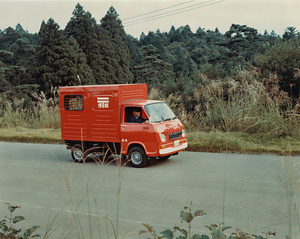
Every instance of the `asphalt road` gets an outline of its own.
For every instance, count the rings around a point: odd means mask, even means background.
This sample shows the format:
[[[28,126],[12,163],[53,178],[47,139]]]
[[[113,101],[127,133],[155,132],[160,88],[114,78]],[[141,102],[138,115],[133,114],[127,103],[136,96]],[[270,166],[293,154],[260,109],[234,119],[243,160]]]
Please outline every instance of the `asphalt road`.
[[[38,231],[42,236],[48,228],[51,233],[48,238],[78,238],[83,234],[85,238],[113,238],[113,227],[119,238],[146,238],[151,235],[138,235],[139,231],[145,229],[141,223],[148,223],[159,233],[165,229],[180,226],[187,228],[185,224],[181,224],[180,211],[192,201],[192,211],[201,209],[207,212],[206,216],[195,218],[192,224],[192,233],[210,234],[205,225],[216,224],[223,222],[228,226],[241,229],[256,234],[269,231],[276,232],[278,238],[284,238],[288,231],[288,217],[287,202],[284,189],[280,183],[278,176],[282,172],[281,161],[282,157],[271,155],[214,154],[210,153],[181,152],[178,156],[172,157],[168,161],[154,162],[145,168],[139,169],[128,166],[121,168],[114,163],[99,165],[93,161],[83,164],[76,164],[71,161],[70,151],[66,150],[64,145],[29,144],[0,142],[0,220],[4,215],[8,216],[6,203],[21,206],[14,215],[22,215],[27,219],[15,226],[19,228],[26,228],[35,225],[41,226]],[[293,215],[293,232],[299,239],[299,231],[295,215]]]

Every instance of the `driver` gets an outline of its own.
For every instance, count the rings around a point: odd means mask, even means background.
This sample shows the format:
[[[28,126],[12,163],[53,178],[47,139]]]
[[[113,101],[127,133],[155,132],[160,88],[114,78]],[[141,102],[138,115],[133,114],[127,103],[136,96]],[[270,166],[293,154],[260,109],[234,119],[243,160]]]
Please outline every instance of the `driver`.
[[[149,123],[149,120],[141,117],[141,108],[137,107],[132,110],[132,115],[129,119],[129,122],[132,123]]]

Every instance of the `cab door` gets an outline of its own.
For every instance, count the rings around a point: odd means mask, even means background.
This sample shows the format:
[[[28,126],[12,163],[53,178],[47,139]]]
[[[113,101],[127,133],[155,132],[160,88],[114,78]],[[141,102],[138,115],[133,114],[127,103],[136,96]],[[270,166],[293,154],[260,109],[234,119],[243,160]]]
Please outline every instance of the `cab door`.
[[[142,146],[145,151],[145,154],[150,157],[158,154],[158,147],[156,133],[152,125],[148,123],[132,123],[128,122],[129,117],[131,116],[133,107],[128,107],[122,106],[121,131],[121,146],[122,154],[127,154],[129,146],[134,144]],[[141,115],[143,118],[148,118],[143,108]]]

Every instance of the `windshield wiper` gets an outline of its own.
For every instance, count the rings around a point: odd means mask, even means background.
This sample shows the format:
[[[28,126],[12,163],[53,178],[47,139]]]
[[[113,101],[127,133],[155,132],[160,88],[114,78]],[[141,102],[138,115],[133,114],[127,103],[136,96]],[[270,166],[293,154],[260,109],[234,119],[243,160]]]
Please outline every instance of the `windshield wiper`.
[[[161,122],[173,120],[171,118],[167,118],[165,119]]]

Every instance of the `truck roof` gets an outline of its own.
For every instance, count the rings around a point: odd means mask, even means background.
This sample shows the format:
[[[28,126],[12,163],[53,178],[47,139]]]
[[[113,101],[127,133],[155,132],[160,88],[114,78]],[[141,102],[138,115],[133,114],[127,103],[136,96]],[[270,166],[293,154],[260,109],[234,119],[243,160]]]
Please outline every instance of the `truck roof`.
[[[130,106],[134,105],[139,106],[143,106],[149,104],[156,103],[160,103],[164,101],[153,100],[149,100],[137,99],[132,99],[134,100],[129,100],[122,103],[122,104],[126,106],[130,105]]]
[[[143,87],[141,88],[147,87],[147,84],[111,84],[107,85],[93,85],[75,86],[70,86],[60,87],[59,90],[61,92],[71,93],[78,92],[83,92],[106,91],[117,91],[121,88],[131,88]]]

